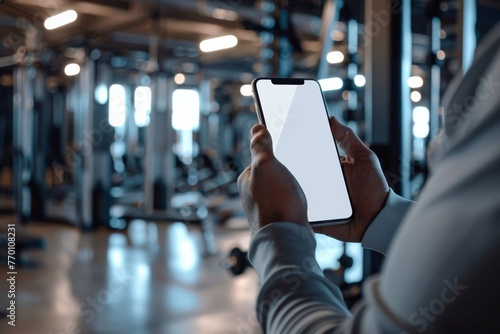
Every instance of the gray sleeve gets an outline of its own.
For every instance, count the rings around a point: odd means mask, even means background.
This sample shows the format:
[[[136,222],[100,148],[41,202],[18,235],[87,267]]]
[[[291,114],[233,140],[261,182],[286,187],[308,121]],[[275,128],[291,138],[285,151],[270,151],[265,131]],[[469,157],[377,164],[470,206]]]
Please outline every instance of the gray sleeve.
[[[363,303],[358,306],[352,315],[344,303],[340,290],[323,276],[322,272],[314,257],[316,243],[313,235],[309,229],[293,223],[274,223],[263,228],[257,233],[252,242],[249,251],[249,258],[257,272],[261,282],[260,292],[257,301],[257,317],[265,333],[360,333],[360,328],[365,327],[370,329],[369,333],[374,334],[383,333],[389,330],[396,330],[389,317],[385,316],[382,306],[369,308]],[[365,285],[365,294],[373,296],[372,290],[376,287],[376,279]],[[368,302],[377,305],[377,298],[369,297]]]
[[[385,255],[393,238],[409,208],[414,202],[405,199],[397,194],[391,189],[384,207],[366,231],[362,240],[362,246],[365,248],[377,251]]]
[[[267,333],[295,333],[316,332],[321,333],[333,328],[345,318],[350,316],[339,289],[324,278],[321,270],[315,259],[315,239],[311,231],[300,225],[291,223],[274,223],[263,228],[257,233],[252,242],[249,251],[249,259],[256,270],[261,282],[261,287],[257,302],[257,313],[259,321]]]

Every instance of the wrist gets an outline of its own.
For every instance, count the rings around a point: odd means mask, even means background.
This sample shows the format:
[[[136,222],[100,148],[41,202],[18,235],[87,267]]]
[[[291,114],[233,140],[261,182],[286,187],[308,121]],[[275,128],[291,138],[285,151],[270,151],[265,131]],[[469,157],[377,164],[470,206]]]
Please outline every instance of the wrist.
[[[266,227],[277,223],[284,224],[296,225],[305,227],[309,229],[314,236],[314,233],[307,220],[305,219],[296,219],[283,217],[283,218],[276,217],[275,219],[265,218],[259,220],[250,224],[250,231],[252,240],[259,231]]]

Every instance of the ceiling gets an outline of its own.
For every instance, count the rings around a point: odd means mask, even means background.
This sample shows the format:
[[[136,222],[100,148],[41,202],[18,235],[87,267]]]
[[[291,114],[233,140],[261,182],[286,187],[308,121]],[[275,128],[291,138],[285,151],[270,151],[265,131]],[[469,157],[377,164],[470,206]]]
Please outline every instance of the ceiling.
[[[103,53],[110,53],[115,56],[123,56],[125,60],[147,61],[155,52],[160,60],[160,66],[169,68],[177,63],[190,62],[201,64],[207,68],[218,69],[223,72],[230,72],[234,70],[251,72],[260,55],[261,41],[256,32],[247,28],[260,26],[262,12],[254,1],[238,0],[215,1],[181,0],[167,0],[163,1],[143,0],[138,1],[112,0],[3,0],[0,4],[0,37],[4,38],[0,50],[0,57],[12,56],[17,46],[24,42],[26,23],[35,27],[41,42],[38,47],[53,58],[61,55],[74,56],[74,50],[83,47],[90,49],[98,49]],[[323,1],[292,1],[290,8],[294,13],[292,19],[294,26],[299,26],[300,41],[304,51],[299,58],[307,60],[307,56],[316,54],[320,48],[319,35]],[[219,36],[232,33],[239,39],[238,47],[230,50],[204,54],[199,51],[199,42],[207,38]],[[79,15],[78,20],[69,25],[50,31],[43,29],[43,23],[46,18],[67,9],[74,9]]]
[[[151,57],[158,59],[160,68],[166,72],[185,63],[195,64],[194,69],[201,67],[212,75],[236,79],[243,74],[252,74],[256,72],[255,65],[259,63],[262,43],[255,29],[260,29],[262,17],[262,1],[234,0],[0,0],[0,68],[12,60],[18,46],[24,43],[54,70],[66,59],[82,57],[82,50],[99,50],[99,54],[110,59],[118,59],[114,64],[120,67],[148,70]],[[325,0],[290,0],[289,4],[294,35],[303,50],[294,52],[294,69],[298,71],[314,73],[321,45],[320,31]],[[425,33],[426,25],[418,23],[424,21],[429,0],[412,1],[413,30],[414,62],[425,64],[429,40]],[[346,31],[346,25],[341,23],[353,18],[362,23],[364,14],[363,7],[365,1],[346,1],[337,26],[340,36],[334,48],[345,49],[346,40],[341,38]],[[211,53],[199,52],[199,42],[204,39],[232,33],[239,39],[237,48]],[[43,29],[43,23],[46,18],[67,9],[75,9],[79,15],[78,20],[69,25],[50,31]],[[450,33],[443,47],[452,49],[454,45],[454,30],[456,1],[440,1],[449,7],[443,18],[443,27]]]

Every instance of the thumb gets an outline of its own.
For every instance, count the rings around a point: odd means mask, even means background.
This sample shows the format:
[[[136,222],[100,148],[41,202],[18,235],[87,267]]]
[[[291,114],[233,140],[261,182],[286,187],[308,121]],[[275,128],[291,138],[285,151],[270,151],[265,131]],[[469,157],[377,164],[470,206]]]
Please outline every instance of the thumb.
[[[340,123],[336,117],[332,116],[330,118],[330,127],[333,134],[337,142],[339,147],[349,156],[354,156],[365,151],[368,151],[368,147],[363,143],[354,131],[350,128]]]
[[[250,144],[252,160],[252,165],[259,164],[274,158],[272,142],[271,136],[269,132],[264,125],[258,124],[251,128],[251,144]]]

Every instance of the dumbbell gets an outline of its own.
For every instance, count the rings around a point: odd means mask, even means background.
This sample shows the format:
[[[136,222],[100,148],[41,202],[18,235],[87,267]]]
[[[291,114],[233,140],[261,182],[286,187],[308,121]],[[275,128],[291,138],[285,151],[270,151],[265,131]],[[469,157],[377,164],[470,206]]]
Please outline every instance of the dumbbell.
[[[236,247],[231,250],[228,256],[224,261],[224,267],[229,270],[230,273],[234,276],[238,276],[244,273],[247,268],[252,267],[248,259],[248,252],[243,252],[240,248]]]

